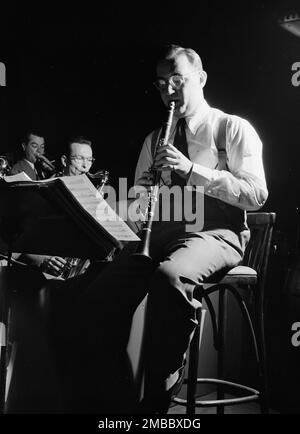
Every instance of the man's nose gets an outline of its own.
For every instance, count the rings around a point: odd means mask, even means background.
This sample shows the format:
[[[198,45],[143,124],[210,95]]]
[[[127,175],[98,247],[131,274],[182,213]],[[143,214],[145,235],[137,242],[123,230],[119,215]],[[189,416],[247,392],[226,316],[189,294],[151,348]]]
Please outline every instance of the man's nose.
[[[173,95],[175,92],[174,88],[170,85],[172,84],[168,84],[167,89],[167,94],[169,95]]]

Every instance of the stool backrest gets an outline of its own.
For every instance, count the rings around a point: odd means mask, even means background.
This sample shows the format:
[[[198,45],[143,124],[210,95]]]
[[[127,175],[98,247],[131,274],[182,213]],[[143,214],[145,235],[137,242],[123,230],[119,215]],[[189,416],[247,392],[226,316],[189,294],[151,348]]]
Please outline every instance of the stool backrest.
[[[258,212],[247,212],[247,220],[251,233],[251,237],[244,256],[243,264],[256,270],[261,284],[264,284],[270,252],[273,229],[275,223],[276,215],[275,213]]]

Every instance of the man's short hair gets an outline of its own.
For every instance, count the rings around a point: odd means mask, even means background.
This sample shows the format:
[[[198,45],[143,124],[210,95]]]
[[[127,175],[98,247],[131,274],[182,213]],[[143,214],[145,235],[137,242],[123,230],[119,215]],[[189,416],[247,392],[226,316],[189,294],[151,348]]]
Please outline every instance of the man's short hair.
[[[71,151],[71,144],[74,143],[84,144],[90,146],[92,149],[92,141],[89,139],[83,136],[75,136],[71,138],[67,143],[65,155],[68,156],[70,155]]]
[[[183,54],[186,56],[191,64],[200,70],[204,69],[203,68],[202,62],[200,57],[196,51],[190,48],[185,48],[174,44],[171,44],[163,46],[158,55],[157,62],[158,63],[163,60],[169,60],[174,59],[180,55]]]
[[[32,128],[33,129],[28,129],[25,133],[22,140],[22,143],[28,144],[28,142],[31,134],[32,135],[36,135],[34,136],[45,138],[45,135],[42,129],[38,129]]]

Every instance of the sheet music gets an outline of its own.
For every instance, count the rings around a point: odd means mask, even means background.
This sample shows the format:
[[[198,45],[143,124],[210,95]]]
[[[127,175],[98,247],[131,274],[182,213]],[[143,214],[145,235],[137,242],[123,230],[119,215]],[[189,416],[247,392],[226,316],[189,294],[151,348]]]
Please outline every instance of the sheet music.
[[[14,175],[10,175],[4,176],[4,180],[7,182],[25,181],[31,181],[31,179],[25,172],[21,172],[19,173]]]
[[[88,178],[84,175],[77,176],[71,176],[61,177],[60,179],[84,209],[97,221],[98,221],[105,230],[116,239],[120,241],[139,241],[140,239],[116,213],[103,198]]]

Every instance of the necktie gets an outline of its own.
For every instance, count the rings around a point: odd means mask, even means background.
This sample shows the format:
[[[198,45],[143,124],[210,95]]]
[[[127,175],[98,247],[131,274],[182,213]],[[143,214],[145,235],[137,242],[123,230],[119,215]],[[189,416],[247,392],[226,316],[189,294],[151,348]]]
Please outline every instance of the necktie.
[[[41,180],[45,178],[43,175],[42,168],[38,161],[34,166],[34,170],[36,174],[36,180]]]
[[[189,158],[188,151],[188,147],[185,129],[186,123],[185,119],[184,118],[180,118],[177,123],[173,145],[183,154],[188,158]],[[180,176],[174,171],[172,171],[171,174],[172,185],[176,185],[185,186],[186,184],[186,180]]]

